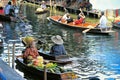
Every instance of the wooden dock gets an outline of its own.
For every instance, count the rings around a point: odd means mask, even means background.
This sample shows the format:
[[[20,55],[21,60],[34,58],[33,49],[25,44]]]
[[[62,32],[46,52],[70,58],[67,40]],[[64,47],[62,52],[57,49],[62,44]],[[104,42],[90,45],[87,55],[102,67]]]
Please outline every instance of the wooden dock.
[[[2,60],[0,58],[0,68],[2,68],[3,73],[5,76],[7,80],[25,80],[23,77],[18,74],[15,70],[10,67],[9,66],[9,65]]]

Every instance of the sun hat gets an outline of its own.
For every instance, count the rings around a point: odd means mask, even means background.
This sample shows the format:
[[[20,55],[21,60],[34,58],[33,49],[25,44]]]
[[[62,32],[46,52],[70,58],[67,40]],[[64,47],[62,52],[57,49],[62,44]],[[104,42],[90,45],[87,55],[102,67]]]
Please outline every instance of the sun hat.
[[[42,3],[45,3],[45,1],[43,0]]]
[[[51,39],[55,44],[63,44],[63,40],[60,35],[55,35],[57,36],[52,36]]]
[[[22,38],[23,43],[27,46],[28,46],[34,41],[36,40],[34,38],[30,36],[25,36],[27,37]]]

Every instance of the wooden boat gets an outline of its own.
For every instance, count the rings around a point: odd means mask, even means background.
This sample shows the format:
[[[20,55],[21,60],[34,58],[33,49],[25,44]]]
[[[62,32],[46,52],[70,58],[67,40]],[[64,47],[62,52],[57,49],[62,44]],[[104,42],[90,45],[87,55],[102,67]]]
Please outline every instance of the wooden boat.
[[[61,55],[57,56],[49,54],[50,53],[45,53],[39,52],[40,56],[43,56],[43,58],[51,62],[57,63],[63,65],[72,63],[72,59],[71,61],[67,55]]]
[[[67,55],[61,55],[57,56],[47,53],[43,53],[45,52],[38,51],[40,56],[41,56],[47,61],[55,63],[62,65],[64,65],[72,63],[72,59],[71,61]],[[22,42],[25,47],[26,45],[22,39]],[[24,53],[24,49],[23,52],[21,53]]]
[[[45,11],[36,11],[35,14],[43,14],[49,12],[48,10],[43,10]]]
[[[100,28],[96,27],[97,25],[98,24],[94,24],[87,22],[86,22],[82,24],[78,24],[76,25],[72,23],[74,22],[68,23],[66,25],[65,20],[57,21],[63,16],[50,16],[52,17],[48,17],[48,20],[58,25],[60,25],[71,28],[77,28],[83,31],[83,34],[85,32],[97,34],[105,34],[109,35],[110,33],[114,33],[116,32],[112,30],[108,31],[101,31]],[[92,26],[92,27],[91,28],[91,26]],[[87,31],[84,31],[85,30]]]
[[[42,80],[44,79],[44,70],[41,70],[33,67],[34,67],[28,66],[26,64],[23,63],[23,61],[20,58],[16,58],[16,61],[15,62],[17,63],[17,65],[19,65],[20,66],[20,68],[23,68],[25,70],[30,73],[29,74],[32,74],[32,76],[37,76],[38,78]],[[47,80],[74,80],[75,78],[73,77],[73,75],[76,76],[76,74],[74,74],[73,72],[65,72],[65,73],[51,73],[51,72],[46,72],[47,73]],[[73,78],[74,78],[74,79]]]
[[[114,22],[112,24],[113,28],[120,28],[120,24],[118,24]]]
[[[49,10],[45,9],[38,8],[35,12],[35,14],[43,14],[49,12]]]
[[[11,18],[9,16],[1,15],[0,16],[0,21],[11,21]]]

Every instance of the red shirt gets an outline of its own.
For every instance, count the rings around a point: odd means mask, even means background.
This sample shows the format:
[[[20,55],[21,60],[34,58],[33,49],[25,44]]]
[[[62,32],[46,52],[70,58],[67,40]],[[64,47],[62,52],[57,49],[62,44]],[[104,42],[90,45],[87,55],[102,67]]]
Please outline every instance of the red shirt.
[[[4,10],[3,7],[0,7],[0,14],[4,15],[2,14],[4,14]]]
[[[37,58],[37,56],[39,56],[38,50],[35,48],[26,48],[25,53],[24,51],[23,57],[26,58],[29,56],[32,56],[33,58]]]
[[[4,14],[4,10],[2,9],[0,9],[0,14],[4,15],[2,14]]]

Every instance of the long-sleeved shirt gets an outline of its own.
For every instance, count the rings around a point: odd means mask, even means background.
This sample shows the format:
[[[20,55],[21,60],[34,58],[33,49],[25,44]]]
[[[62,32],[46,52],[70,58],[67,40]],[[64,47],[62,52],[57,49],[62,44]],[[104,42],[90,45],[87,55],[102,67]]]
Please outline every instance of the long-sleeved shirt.
[[[59,55],[66,55],[66,51],[63,45],[59,45],[55,44],[55,45],[51,47],[51,51],[50,54]]]
[[[100,19],[100,27],[102,28],[106,28],[107,26],[107,18],[103,15]]]
[[[12,9],[12,6],[10,5],[6,5],[4,11],[5,15],[9,15],[10,13],[10,9]]]

